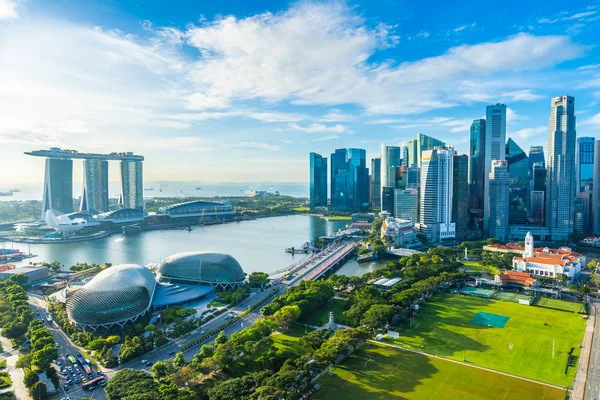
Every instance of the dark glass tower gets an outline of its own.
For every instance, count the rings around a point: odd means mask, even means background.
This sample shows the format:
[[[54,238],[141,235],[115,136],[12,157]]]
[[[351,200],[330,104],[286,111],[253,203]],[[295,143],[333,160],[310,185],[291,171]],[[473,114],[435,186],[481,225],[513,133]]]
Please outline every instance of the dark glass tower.
[[[469,160],[467,154],[455,155],[453,158],[453,183],[452,206],[452,221],[455,222],[456,230],[456,240],[463,240],[467,239],[468,218],[468,164]]]
[[[341,196],[346,193],[345,187],[340,188],[338,189],[338,185],[336,179],[339,170],[343,169],[346,170],[346,166],[348,155],[347,149],[336,149],[334,153],[331,154],[330,159],[330,178],[331,186],[330,191],[331,206],[337,209],[341,206],[342,202]]]
[[[42,220],[47,210],[53,210],[65,214],[73,212],[73,191],[72,187],[73,181],[73,162],[71,159],[51,158],[47,158],[45,164],[45,174],[42,213]]]
[[[370,180],[370,184],[371,194],[370,199],[372,209],[380,209],[381,205],[381,168],[381,158],[373,158],[371,161],[371,166],[370,173],[371,171]]]
[[[578,193],[586,190],[586,187],[593,191],[594,167],[594,145],[595,139],[592,137],[582,137],[577,139],[576,168],[577,166],[577,189]]]
[[[484,165],[485,155],[486,119],[478,119],[473,121],[470,130],[469,167],[468,176],[469,192],[468,197],[469,219],[470,225],[475,228],[481,230],[483,227],[482,222],[484,211],[484,195],[485,169]]]
[[[348,191],[351,193],[350,208],[353,211],[366,210],[369,206],[369,170],[366,166],[366,152],[364,149],[350,148],[348,151],[349,157],[348,161],[350,169],[352,169],[352,184]]]
[[[529,187],[530,178],[529,173],[529,162],[527,154],[514,142],[512,138],[509,138],[506,144],[506,159],[508,163],[509,181],[509,224],[523,225],[527,224],[528,218],[530,190]]]
[[[311,151],[310,156],[310,208],[313,209],[316,207],[323,207],[327,206],[327,158]]]

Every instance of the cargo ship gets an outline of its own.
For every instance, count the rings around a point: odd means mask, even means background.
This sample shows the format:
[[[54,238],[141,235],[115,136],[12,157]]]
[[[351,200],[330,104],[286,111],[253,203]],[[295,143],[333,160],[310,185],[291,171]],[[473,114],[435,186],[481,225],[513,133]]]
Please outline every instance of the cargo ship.
[[[13,192],[11,191],[7,191],[9,192],[0,192],[0,196],[12,196],[13,194]]]

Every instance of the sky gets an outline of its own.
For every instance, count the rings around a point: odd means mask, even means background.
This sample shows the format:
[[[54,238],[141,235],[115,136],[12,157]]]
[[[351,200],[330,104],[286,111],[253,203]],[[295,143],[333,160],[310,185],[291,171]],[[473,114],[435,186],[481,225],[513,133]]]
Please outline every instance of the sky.
[[[22,152],[54,146],[92,152],[132,151],[145,156],[145,180],[220,182],[308,182],[308,153],[314,151],[328,157],[336,148],[351,147],[367,149],[367,158],[378,157],[381,143],[398,146],[424,132],[455,146],[459,153],[467,153],[471,120],[484,117],[486,104],[507,104],[507,132],[525,151],[532,145],[547,145],[550,98],[567,94],[575,95],[578,136],[598,136],[600,129],[600,0],[527,2],[508,0],[488,4],[480,1],[312,1],[232,0],[228,1],[162,0],[0,0],[0,185],[43,181],[43,159],[25,156]],[[117,180],[117,166],[111,168],[111,180]]]

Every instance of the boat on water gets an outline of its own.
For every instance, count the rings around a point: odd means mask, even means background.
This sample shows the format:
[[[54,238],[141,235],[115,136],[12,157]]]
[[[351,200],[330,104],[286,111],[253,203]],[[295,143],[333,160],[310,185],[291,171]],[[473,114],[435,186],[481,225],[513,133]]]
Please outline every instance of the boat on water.
[[[152,188],[144,188],[144,191],[154,191],[154,188],[150,187]]]
[[[202,187],[196,187],[196,190],[203,190]]]
[[[8,192],[0,192],[0,196],[12,196],[13,194],[14,193],[10,191]]]

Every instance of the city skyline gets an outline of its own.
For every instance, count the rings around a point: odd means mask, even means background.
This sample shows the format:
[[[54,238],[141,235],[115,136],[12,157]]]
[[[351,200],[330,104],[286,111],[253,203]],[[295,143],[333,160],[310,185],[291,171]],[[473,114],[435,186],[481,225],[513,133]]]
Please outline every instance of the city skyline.
[[[499,6],[500,21],[466,6],[441,3],[427,7],[378,1],[358,3],[326,2],[227,4],[189,4],[185,7],[110,5],[97,1],[67,1],[58,6],[39,1],[0,0],[0,80],[1,121],[0,136],[5,162],[20,165],[0,182],[13,184],[41,182],[42,160],[27,160],[22,152],[52,146],[98,152],[114,147],[147,155],[144,173],[148,180],[227,182],[306,182],[308,171],[305,155],[311,151],[327,155],[331,148],[365,148],[367,161],[378,156],[381,143],[391,146],[403,145],[421,132],[455,146],[458,154],[468,153],[469,128],[473,120],[484,117],[483,106],[498,103],[507,104],[506,138],[512,137],[525,151],[532,145],[546,144],[548,99],[563,93],[577,97],[578,136],[595,136],[600,129],[599,97],[600,77],[599,49],[593,47],[598,31],[598,3],[589,1],[567,11],[559,1],[533,6],[508,1]],[[109,181],[119,180],[118,171],[110,171]],[[81,179],[77,169],[73,179]]]

